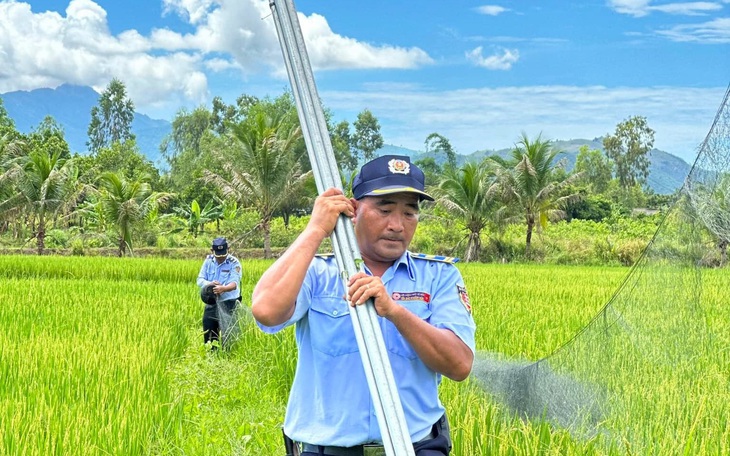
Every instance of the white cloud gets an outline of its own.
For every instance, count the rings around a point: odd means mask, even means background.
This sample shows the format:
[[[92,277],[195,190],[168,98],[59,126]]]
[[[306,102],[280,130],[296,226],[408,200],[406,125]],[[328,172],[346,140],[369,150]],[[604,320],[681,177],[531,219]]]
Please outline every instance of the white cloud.
[[[471,62],[477,66],[493,70],[507,70],[511,69],[512,65],[519,60],[519,51],[516,49],[502,49],[499,52],[487,57],[482,56],[483,50],[482,46],[480,46],[466,53],[466,58]]]
[[[476,8],[476,11],[482,14],[496,16],[502,13],[509,11],[509,9],[500,6],[494,5],[485,5]]]
[[[125,82],[130,96],[138,106],[153,102],[192,84],[190,80],[198,80],[199,57],[195,55],[170,54],[160,55],[147,54],[151,50],[150,41],[131,29],[116,36],[110,34],[105,11],[91,0],[72,0],[67,7],[65,17],[55,12],[33,13],[27,3],[11,2],[0,2],[0,92],[58,86],[63,83],[71,83],[103,89],[114,76]]]
[[[721,10],[723,6],[716,2],[676,2],[657,5],[651,5],[651,0],[610,0],[608,4],[612,8],[618,13],[630,15],[636,17],[643,17],[655,11],[676,15],[702,15],[709,12]]]
[[[649,0],[609,0],[608,5],[618,13],[631,15],[635,17],[640,17],[648,14]]]
[[[697,42],[717,44],[730,43],[730,18],[720,18],[715,20],[699,24],[691,24],[679,25],[667,30],[657,32],[658,34],[666,37],[674,41],[685,42]]]
[[[279,44],[268,0],[164,0],[167,8],[178,13],[197,27],[194,34],[185,36],[159,31],[158,42],[169,47],[194,48],[204,52],[221,52],[231,54],[244,72],[257,72],[263,68],[276,71],[282,77],[284,71]],[[307,52],[313,69],[413,68],[434,63],[427,53],[417,48],[405,48],[387,45],[377,46],[340,35],[332,31],[325,17],[318,14],[306,16],[299,12],[298,18],[307,47]]]
[[[110,31],[105,10],[92,0],[70,0],[64,15],[54,12],[33,13],[29,3],[14,1],[0,1],[0,93],[44,87],[55,87],[63,83],[88,85],[101,90],[115,77],[123,81],[138,108],[149,106],[161,111],[166,103],[172,109],[184,104],[204,102],[209,95],[208,78],[216,72],[236,69],[244,79],[252,75],[271,74],[284,81],[284,65],[268,0],[163,0],[164,14],[176,14],[194,27],[190,33],[181,33],[168,29],[154,29],[145,37],[135,30],[127,30],[115,35]],[[305,16],[300,13],[299,18],[313,69],[384,68],[413,68],[434,63],[427,53],[420,49],[366,43],[334,33],[324,17],[316,14]]]
[[[642,88],[591,86],[549,86],[480,88],[446,91],[432,91],[422,87],[377,85],[356,92],[330,91],[320,92],[325,104],[339,115],[352,119],[366,105],[380,121],[385,142],[418,150],[423,150],[423,142],[430,133],[437,132],[445,136],[459,153],[469,154],[477,150],[509,148],[516,142],[523,130],[531,137],[541,133],[548,139],[592,139],[613,132],[618,123],[633,115],[645,116],[649,124],[656,132],[655,147],[678,156],[691,163],[698,147],[708,132],[725,91],[725,87],[703,89],[682,87],[654,87]]]
[[[720,4],[713,2],[688,2],[684,3],[671,3],[664,5],[651,6],[651,10],[663,12],[668,14],[683,15],[703,15],[709,12],[721,10],[723,8]]]
[[[434,62],[423,50],[416,48],[406,49],[387,45],[378,47],[336,34],[330,28],[325,18],[321,15],[313,14],[308,17],[300,17],[308,53],[315,69],[356,68],[396,68],[401,69],[414,68]]]
[[[203,21],[216,4],[215,0],[163,0],[163,10],[164,14],[171,13],[175,13],[181,16],[186,20],[193,24],[197,24]]]

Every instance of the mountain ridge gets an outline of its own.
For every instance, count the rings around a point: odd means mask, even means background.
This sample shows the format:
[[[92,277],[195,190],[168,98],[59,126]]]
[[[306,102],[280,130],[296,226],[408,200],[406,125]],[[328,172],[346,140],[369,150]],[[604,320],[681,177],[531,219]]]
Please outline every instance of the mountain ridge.
[[[41,123],[46,116],[51,115],[57,123],[63,127],[65,138],[72,152],[87,154],[88,126],[91,120],[91,109],[98,104],[99,94],[92,87],[64,84],[54,89],[44,88],[27,91],[17,91],[0,94],[5,108],[9,116],[14,120],[16,128],[23,133],[29,133]],[[141,152],[157,166],[163,165],[159,147],[164,138],[171,130],[171,123],[165,120],[153,119],[146,115],[135,112],[131,128]]]
[[[90,87],[67,84],[63,84],[54,89],[44,88],[27,91],[17,91],[0,94],[5,108],[20,132],[29,133],[40,124],[47,115],[52,116],[58,124],[63,127],[66,139],[72,152],[87,153],[86,142],[88,138],[87,132],[91,117],[90,113],[93,106],[97,105],[100,94]],[[650,174],[647,184],[655,192],[661,194],[669,194],[681,187],[691,167],[681,158],[655,148],[650,154]],[[166,169],[167,165],[160,153],[159,146],[163,140],[171,132],[171,121],[153,118],[135,111],[131,132],[135,134],[140,151],[160,169]],[[591,149],[604,150],[600,137],[590,140],[586,139],[552,140],[553,146],[564,152],[558,156],[567,158],[568,171],[572,170],[580,147],[586,145]],[[379,155],[392,154],[409,156],[413,161],[431,156],[439,163],[444,160],[444,156],[436,156],[431,152],[419,151],[388,144],[377,151]],[[467,161],[482,161],[486,156],[495,154],[505,157],[509,154],[509,148],[497,150],[483,149],[467,154],[457,154],[457,163],[460,165]]]

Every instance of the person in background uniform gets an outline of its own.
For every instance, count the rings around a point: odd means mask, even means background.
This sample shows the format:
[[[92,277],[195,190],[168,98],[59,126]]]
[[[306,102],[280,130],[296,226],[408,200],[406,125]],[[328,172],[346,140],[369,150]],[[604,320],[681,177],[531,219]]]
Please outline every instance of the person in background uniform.
[[[423,172],[405,156],[383,156],[366,163],[353,181],[353,199],[347,199],[339,189],[329,188],[316,199],[309,224],[287,250],[260,278],[252,295],[252,311],[259,327],[267,333],[274,333],[294,324],[299,358],[289,397],[284,428],[285,435],[295,442],[302,455],[363,455],[367,444],[382,444],[382,437],[374,410],[350,315],[350,306],[361,305],[372,297],[416,456],[448,455],[451,450],[448,422],[437,392],[442,375],[459,382],[467,378],[472,368],[475,350],[475,327],[463,278],[452,262],[410,253],[408,248],[418,223],[420,201],[434,199],[425,193]],[[335,258],[316,255],[322,241],[332,233],[340,213],[352,218],[364,268],[344,283]]]
[[[242,269],[238,259],[229,253],[226,238],[218,237],[212,241],[212,254],[207,256],[200,270],[196,283],[201,290],[201,298],[206,304],[202,321],[205,343],[219,340],[221,331],[221,319],[218,311],[226,312],[229,316],[233,314],[240,294],[240,286]]]

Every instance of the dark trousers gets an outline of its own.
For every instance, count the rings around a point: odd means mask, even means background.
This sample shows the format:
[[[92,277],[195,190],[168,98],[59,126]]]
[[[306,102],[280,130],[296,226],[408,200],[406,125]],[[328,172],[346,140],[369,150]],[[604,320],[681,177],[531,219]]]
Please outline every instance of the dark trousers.
[[[204,342],[206,343],[220,340],[221,324],[221,320],[219,317],[219,313],[218,306],[222,306],[230,316],[234,312],[237,300],[233,299],[219,302],[219,303],[211,305],[206,304],[203,314],[202,323],[204,334]]]

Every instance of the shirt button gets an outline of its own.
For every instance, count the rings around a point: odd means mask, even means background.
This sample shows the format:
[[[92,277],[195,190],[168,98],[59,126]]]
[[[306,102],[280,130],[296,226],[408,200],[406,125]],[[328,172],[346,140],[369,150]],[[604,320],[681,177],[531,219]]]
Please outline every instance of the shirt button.
[[[333,313],[333,315],[338,315],[338,311],[336,310],[334,310]]]

